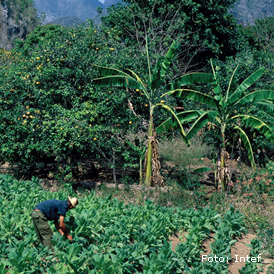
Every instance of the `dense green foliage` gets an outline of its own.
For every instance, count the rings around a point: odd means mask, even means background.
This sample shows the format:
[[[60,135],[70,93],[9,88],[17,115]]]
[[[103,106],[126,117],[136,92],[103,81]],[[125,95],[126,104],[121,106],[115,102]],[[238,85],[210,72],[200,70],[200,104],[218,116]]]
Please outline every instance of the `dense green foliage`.
[[[240,48],[243,41],[236,30],[236,21],[231,14],[228,13],[228,9],[236,0],[222,1],[166,1],[125,1],[109,8],[108,7],[109,15],[102,18],[103,26],[111,27],[118,31],[121,38],[127,46],[137,46],[140,51],[144,50],[146,36],[148,36],[151,46],[150,52],[155,60],[165,52],[174,39],[182,43],[183,47],[181,52],[177,61],[177,76],[195,68],[201,68],[210,57],[218,57],[222,59],[229,55],[235,54]]]
[[[109,196],[104,199],[98,197],[93,193],[80,199],[77,207],[67,213],[65,220],[66,224],[70,229],[70,233],[73,237],[73,242],[69,243],[56,232],[53,237],[54,247],[54,252],[47,252],[42,246],[38,246],[35,232],[30,215],[36,204],[47,199],[55,199],[66,200],[68,195],[72,194],[70,187],[54,193],[41,190],[36,178],[31,181],[18,181],[7,175],[0,175],[0,199],[1,203],[0,216],[1,223],[0,238],[0,261],[1,273],[46,273],[96,273],[100,271],[104,273],[175,273],[199,271],[206,273],[228,273],[226,261],[231,259],[230,247],[235,242],[234,238],[240,236],[245,230],[242,214],[232,208],[222,217],[213,210],[206,208],[198,210],[190,209],[183,211],[178,208],[165,208],[154,205],[151,201],[146,201],[144,208],[131,204],[126,205]],[[209,236],[210,232],[215,233],[215,241],[211,244],[212,252],[209,256],[225,257],[224,262],[207,262],[201,263],[202,242]],[[168,241],[168,237],[181,229],[187,232],[186,240],[178,245],[175,252],[171,250],[171,245]]]
[[[99,33],[93,26],[67,29],[61,26],[47,25],[38,28],[28,36],[24,42],[18,41],[12,55],[5,51],[2,55],[3,65],[1,71],[1,125],[1,152],[3,157],[12,164],[19,164],[23,173],[36,166],[43,157],[53,157],[58,162],[66,161],[69,167],[68,158],[85,158],[96,157],[95,146],[107,155],[112,153],[111,148],[115,142],[121,150],[123,146],[117,141],[118,137],[128,129],[133,128],[137,129],[137,124],[132,124],[136,119],[132,112],[128,107],[129,98],[122,92],[113,93],[109,90],[104,89],[98,90],[94,89],[91,82],[98,71],[91,64],[106,62],[111,64],[117,60],[116,66],[122,66],[127,61],[127,57],[119,65],[118,56],[118,49],[123,50],[115,39],[108,39],[104,33]],[[134,96],[131,101],[135,107],[135,100],[141,101]],[[68,169],[63,175],[67,174],[72,171]],[[136,110],[144,108],[140,104]]]

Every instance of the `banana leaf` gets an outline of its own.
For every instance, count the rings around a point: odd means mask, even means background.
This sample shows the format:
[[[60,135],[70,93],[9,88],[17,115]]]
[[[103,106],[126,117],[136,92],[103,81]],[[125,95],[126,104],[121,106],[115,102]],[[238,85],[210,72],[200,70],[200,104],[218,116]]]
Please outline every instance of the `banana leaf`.
[[[134,89],[143,89],[143,85],[139,82],[131,77],[127,75],[128,76],[120,75],[111,75],[113,76],[109,76],[98,78],[93,79],[93,83],[95,86],[102,87],[124,87]]]
[[[180,47],[180,43],[179,43],[176,41],[174,41],[170,47],[165,57],[166,58],[159,58],[157,62],[153,72],[152,79],[150,86],[152,90],[159,88],[161,81],[165,75],[175,55],[178,51]]]
[[[234,104],[236,105],[234,106],[238,106],[238,105],[242,106],[246,104],[253,103],[264,100],[269,100],[274,99],[274,90],[259,90],[246,95]]]
[[[270,101],[264,100],[263,101],[257,102],[256,101],[253,105],[257,107],[259,109],[264,111],[269,114],[273,115],[274,111],[274,103]]]
[[[256,129],[262,134],[273,142],[274,142],[274,133],[271,127],[259,119],[253,116],[245,115],[237,115],[231,118],[232,119],[241,119],[243,123],[244,123],[248,126],[252,127]]]
[[[205,112],[203,111],[192,110],[190,111],[186,111],[176,114],[181,124],[185,124],[193,121]],[[178,129],[179,127],[177,120],[176,120],[172,117],[165,121],[160,125],[156,128],[156,132],[159,133],[161,133],[172,128],[174,129]]]
[[[187,85],[194,84],[203,84],[210,83],[214,82],[214,78],[213,74],[209,73],[197,73],[193,72],[195,73],[189,73],[179,77],[180,78],[175,79],[172,83],[168,84],[165,89],[168,90],[178,89],[179,88]]]
[[[100,76],[104,76],[119,75],[123,75],[128,76],[128,74],[122,71],[115,68],[106,67],[97,65],[93,65],[97,67],[99,72]]]
[[[187,99],[192,100],[196,102],[203,103],[209,105],[213,107],[217,107],[217,105],[215,100],[213,97],[209,96],[197,91],[188,89],[176,89],[178,90],[174,90],[162,95],[161,97],[162,97],[168,94],[181,99]]]
[[[239,132],[240,137],[244,144],[245,148],[246,148],[248,153],[248,157],[251,163],[251,166],[254,167],[255,165],[254,155],[253,153],[252,146],[248,137],[244,131],[243,129],[236,125],[234,128],[235,129]]]
[[[244,91],[245,91],[257,80],[263,75],[265,69],[264,68],[260,68],[241,83],[234,92],[228,99],[225,105],[225,107],[233,104],[240,99],[243,95]]]
[[[208,111],[206,112],[205,112],[197,119],[188,132],[186,136],[187,139],[189,140],[199,132],[209,121],[213,121],[216,116],[218,115],[218,111]]]
[[[238,64],[237,66],[233,72],[233,73],[230,79],[229,85],[228,87],[226,96],[225,101],[227,101],[230,91],[230,90],[233,84],[234,85],[236,83],[235,79],[234,75],[235,76],[239,66]]]

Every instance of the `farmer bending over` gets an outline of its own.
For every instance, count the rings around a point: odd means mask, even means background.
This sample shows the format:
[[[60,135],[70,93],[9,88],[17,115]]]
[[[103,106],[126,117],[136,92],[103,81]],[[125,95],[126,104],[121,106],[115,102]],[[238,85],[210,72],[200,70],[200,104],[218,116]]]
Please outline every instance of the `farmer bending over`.
[[[68,201],[62,201],[51,199],[52,200],[47,200],[38,204],[34,209],[31,214],[32,219],[39,242],[45,246],[52,248],[51,240],[53,233],[47,221],[49,220],[53,220],[56,228],[60,233],[61,235],[66,237],[72,241],[72,236],[68,234],[68,232],[64,222],[64,220],[66,213],[69,209],[75,208],[78,203],[77,198],[72,198],[68,196]],[[58,220],[60,217],[60,225]]]

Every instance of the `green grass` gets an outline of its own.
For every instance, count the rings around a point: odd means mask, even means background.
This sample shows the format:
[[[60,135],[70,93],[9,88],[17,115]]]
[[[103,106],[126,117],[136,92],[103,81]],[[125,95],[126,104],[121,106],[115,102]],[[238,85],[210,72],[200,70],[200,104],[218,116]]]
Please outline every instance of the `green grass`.
[[[208,146],[206,144],[202,144],[202,139],[196,136],[191,141],[191,145],[188,147],[181,138],[175,138],[172,140],[164,140],[160,141],[159,146],[159,153],[161,160],[165,161],[172,162],[176,165],[182,164],[186,165],[193,164],[199,164],[201,159],[202,158],[211,157],[211,153],[212,149]]]

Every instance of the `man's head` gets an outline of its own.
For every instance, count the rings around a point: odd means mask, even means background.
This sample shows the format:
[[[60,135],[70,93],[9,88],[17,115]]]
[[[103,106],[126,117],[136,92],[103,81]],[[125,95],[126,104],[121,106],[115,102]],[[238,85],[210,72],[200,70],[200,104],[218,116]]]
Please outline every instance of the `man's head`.
[[[74,197],[72,199],[69,195],[68,198],[69,209],[75,208],[76,207],[78,203],[78,199]]]

